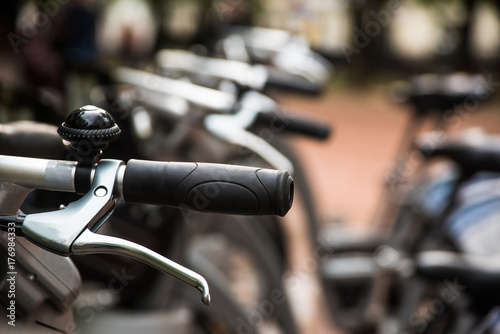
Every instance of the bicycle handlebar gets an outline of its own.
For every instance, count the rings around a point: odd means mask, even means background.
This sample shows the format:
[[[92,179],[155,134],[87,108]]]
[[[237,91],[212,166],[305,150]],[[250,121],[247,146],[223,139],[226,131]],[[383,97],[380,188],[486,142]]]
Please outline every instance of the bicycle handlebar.
[[[311,81],[304,77],[296,74],[287,72],[281,69],[271,68],[267,71],[269,72],[269,77],[267,81],[267,85],[275,87],[294,92],[300,92],[300,93],[314,96],[322,94],[325,90],[326,86],[324,82],[319,82],[316,80]]]
[[[57,126],[29,121],[19,121],[7,124],[0,124],[0,154],[25,156],[48,159],[61,158],[67,153],[57,132]]]
[[[129,203],[140,203],[169,206],[191,209],[195,211],[247,215],[268,215],[273,214],[284,216],[291,207],[293,199],[293,180],[287,171],[228,165],[203,163],[162,162],[139,160],[130,160],[115,177],[115,193]],[[28,188],[75,192],[77,183],[91,183],[93,173],[77,173],[78,165],[74,162],[50,160],[0,155],[0,181],[14,183]],[[86,181],[80,178],[87,176]]]
[[[256,124],[269,125],[276,129],[300,134],[325,141],[330,135],[330,128],[329,126],[310,119],[302,118],[304,117],[289,116],[272,112],[265,112],[263,113],[258,113],[256,120]]]

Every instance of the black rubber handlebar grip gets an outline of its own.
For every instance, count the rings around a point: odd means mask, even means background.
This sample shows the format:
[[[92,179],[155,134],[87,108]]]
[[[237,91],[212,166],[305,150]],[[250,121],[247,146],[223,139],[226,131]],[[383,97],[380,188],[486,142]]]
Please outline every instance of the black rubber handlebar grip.
[[[19,121],[6,124],[0,124],[0,154],[21,156],[37,158],[52,159],[63,159],[67,156],[67,152],[57,132],[57,127],[47,124],[29,121]]]
[[[322,140],[327,139],[330,135],[330,127],[317,121],[306,119],[301,117],[289,116],[272,112],[262,112],[257,115],[256,123],[264,126],[268,126],[272,127],[272,130],[296,133]]]
[[[274,215],[284,216],[291,207],[293,199],[293,180],[288,171],[264,169],[250,167],[207,163],[161,162],[138,160],[130,160],[127,164],[124,174],[123,183],[123,193],[125,201],[131,203],[143,203],[170,206],[195,210],[202,212],[207,212],[246,215]]]

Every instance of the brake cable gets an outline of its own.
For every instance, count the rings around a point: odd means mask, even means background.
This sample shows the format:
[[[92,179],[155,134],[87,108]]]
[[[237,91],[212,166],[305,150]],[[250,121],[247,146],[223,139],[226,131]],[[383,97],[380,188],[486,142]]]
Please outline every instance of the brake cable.
[[[26,216],[27,215],[0,215],[0,230],[7,232],[13,232],[9,229],[13,228],[15,229],[14,233],[18,236],[24,236],[24,233],[22,231],[22,225]],[[14,226],[11,225],[14,224]]]

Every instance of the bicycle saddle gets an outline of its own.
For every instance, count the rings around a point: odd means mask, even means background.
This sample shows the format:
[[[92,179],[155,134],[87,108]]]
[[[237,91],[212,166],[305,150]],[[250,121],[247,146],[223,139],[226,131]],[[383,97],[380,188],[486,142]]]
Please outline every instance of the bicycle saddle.
[[[483,256],[479,255],[461,254],[448,251],[425,251],[418,255],[415,262],[416,267],[416,271],[419,275],[428,279],[441,281],[443,280],[456,281],[466,285],[468,290],[481,291],[490,291],[498,288],[500,280],[500,257]]]
[[[486,134],[480,131],[466,131],[457,137],[441,140],[437,142],[432,140],[431,135],[425,135],[415,142],[415,148],[423,154],[426,159],[440,157],[447,158],[457,163],[462,170],[470,173],[474,173],[482,171],[487,172],[496,172],[500,171],[500,137]]]
[[[470,104],[475,106],[480,101],[486,100],[491,94],[488,88],[488,83],[486,79],[480,75],[470,75],[462,73],[456,73],[447,75],[427,74],[412,77],[408,82],[400,82],[395,84],[393,88],[395,97],[399,102],[405,102],[411,104],[415,109],[416,113],[421,115],[428,114],[432,112],[443,114],[452,109],[462,107],[466,107]]]

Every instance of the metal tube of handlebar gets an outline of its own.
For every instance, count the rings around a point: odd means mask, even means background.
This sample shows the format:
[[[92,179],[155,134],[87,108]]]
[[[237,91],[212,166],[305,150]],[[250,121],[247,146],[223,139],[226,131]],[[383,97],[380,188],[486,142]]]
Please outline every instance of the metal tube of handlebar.
[[[75,192],[74,181],[76,166],[76,162],[41,159],[12,156],[0,155],[0,181],[12,183],[28,188],[37,189]]]
[[[197,75],[203,75],[231,81],[259,90],[263,89],[267,81],[269,76],[267,68],[262,65],[251,65],[247,63],[232,60],[204,57],[196,55],[192,52],[181,50],[162,50],[157,53],[156,58],[162,70],[175,70]]]
[[[115,70],[113,74],[114,78],[118,81],[138,87],[146,91],[152,91],[161,93],[172,96],[177,96],[185,99],[189,102],[202,107],[215,110],[229,111],[233,109],[236,102],[236,97],[232,94],[192,84],[192,83],[166,78],[152,73],[128,68],[122,67]]]

